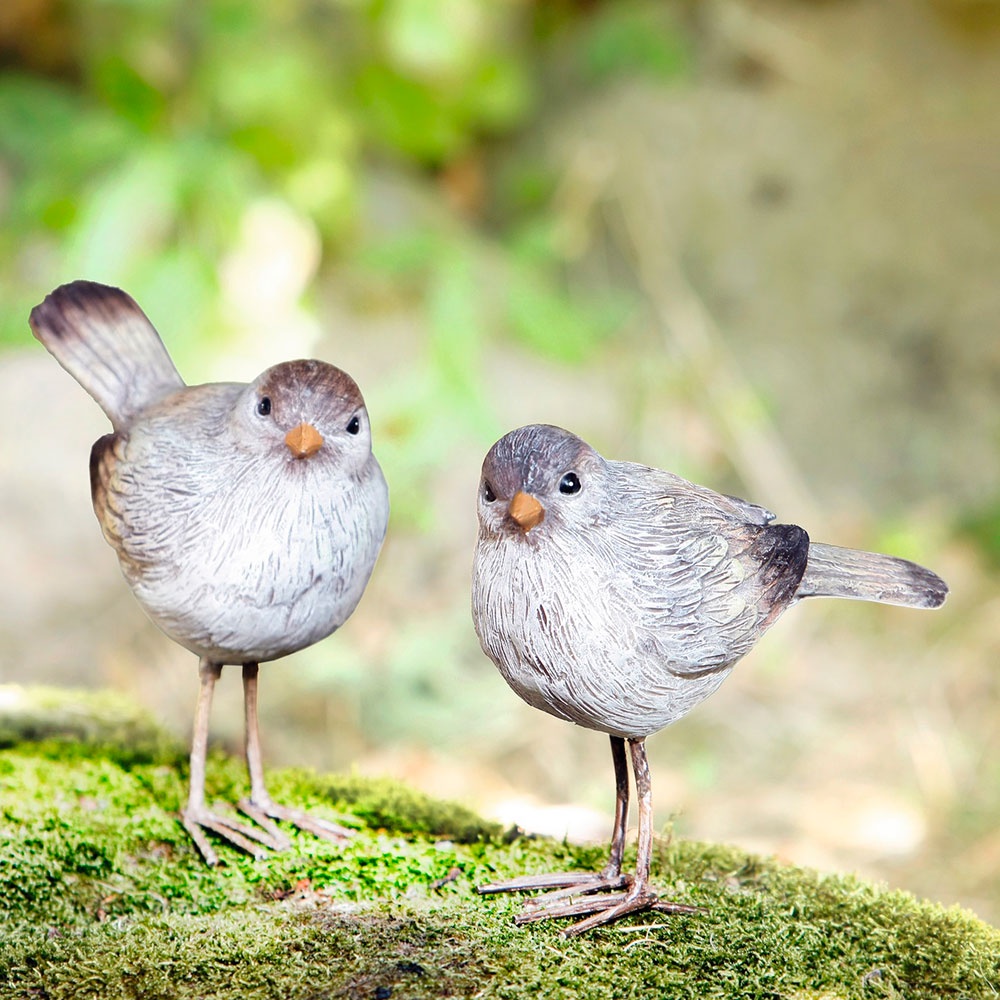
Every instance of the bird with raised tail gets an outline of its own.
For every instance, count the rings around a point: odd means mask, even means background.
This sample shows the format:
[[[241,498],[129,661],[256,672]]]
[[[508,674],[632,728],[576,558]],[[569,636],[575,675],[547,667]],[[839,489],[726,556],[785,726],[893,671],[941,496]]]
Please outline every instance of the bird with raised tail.
[[[558,917],[585,917],[563,931],[576,934],[637,911],[692,912],[694,908],[663,899],[650,884],[653,831],[652,793],[644,740],[684,715],[714,692],[733,668],[786,609],[806,597],[841,597],[930,609],[942,605],[948,586],[932,572],[906,560],[814,542],[801,527],[776,523],[767,509],[691,483],[671,473],[635,463],[607,460],[573,433],[550,425],[529,425],[508,433],[491,448],[484,461],[478,496],[479,529],[473,567],[472,612],[480,644],[514,692],[530,705],[557,717],[610,735],[616,783],[616,806],[609,861],[601,872],[562,872],[482,885],[480,893],[549,890],[527,901],[518,923]],[[622,872],[629,799],[629,758],[638,798],[638,853],[635,874]]]
[[[131,297],[119,289],[80,280],[54,290],[29,316],[34,335],[102,407],[114,429],[94,444],[89,462],[94,511],[135,596],[150,618],[170,637],[199,657],[201,682],[194,723],[189,793],[182,822],[209,865],[219,860],[205,833],[210,831],[255,856],[289,846],[290,840],[274,821],[286,821],[317,836],[341,841],[348,833],[342,826],[273,802],[265,785],[257,716],[258,665],[307,647],[332,633],[348,619],[363,594],[385,536],[389,510],[387,485],[373,453],[368,413],[358,386],[346,372],[319,360],[296,360],[272,366],[251,383],[184,384],[154,327]],[[224,664],[242,665],[250,795],[238,805],[253,823],[208,806],[204,795],[205,763],[213,691]]]

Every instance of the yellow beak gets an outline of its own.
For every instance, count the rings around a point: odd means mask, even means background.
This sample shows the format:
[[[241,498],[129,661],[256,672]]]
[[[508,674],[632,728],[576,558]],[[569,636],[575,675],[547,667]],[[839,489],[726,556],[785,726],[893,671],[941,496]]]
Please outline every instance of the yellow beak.
[[[521,529],[526,533],[542,521],[545,515],[544,507],[535,497],[523,491],[518,491],[511,500],[508,509],[510,516]]]
[[[307,458],[319,450],[323,444],[324,440],[321,434],[311,424],[303,422],[288,432],[284,439],[286,444],[296,459]]]

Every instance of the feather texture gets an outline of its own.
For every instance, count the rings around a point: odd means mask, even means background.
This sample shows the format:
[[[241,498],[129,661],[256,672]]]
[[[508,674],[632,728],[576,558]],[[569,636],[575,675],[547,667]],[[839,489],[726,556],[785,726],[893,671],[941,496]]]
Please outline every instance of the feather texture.
[[[31,312],[29,322],[35,336],[99,404],[111,421],[116,431],[122,430],[146,407],[182,388],[184,384],[154,327],[132,298],[119,289],[87,281],[77,281],[59,287]]]
[[[95,442],[89,463],[94,511],[135,596],[152,620],[175,641],[215,664],[268,661],[313,644],[343,624],[361,598],[385,536],[389,509],[386,483],[371,449],[370,425],[359,388],[345,372],[319,361],[291,361],[270,368],[253,382],[185,386],[151,324],[131,298],[116,288],[78,281],[55,290],[31,315],[34,334],[106,411],[116,430]],[[285,435],[305,423],[321,445],[307,453],[290,448]]]
[[[806,571],[798,589],[797,597],[821,596],[863,600],[916,608],[937,608],[944,602],[948,589],[943,580],[933,572],[915,563],[895,557],[814,542],[810,547]]]
[[[786,609],[803,596],[842,596],[930,607],[940,604],[948,588],[932,572],[901,560],[811,543],[802,527],[772,523],[773,515],[764,508],[688,482],[671,473],[636,464],[606,460],[577,437],[559,428],[533,424],[505,435],[486,456],[479,498],[479,532],[474,561],[472,598],[474,623],[483,648],[516,693],[531,705],[580,725],[630,739],[641,739],[683,716],[718,687],[736,662],[748,652]],[[542,520],[525,532],[509,514],[508,505],[516,493],[528,493],[545,508]]]

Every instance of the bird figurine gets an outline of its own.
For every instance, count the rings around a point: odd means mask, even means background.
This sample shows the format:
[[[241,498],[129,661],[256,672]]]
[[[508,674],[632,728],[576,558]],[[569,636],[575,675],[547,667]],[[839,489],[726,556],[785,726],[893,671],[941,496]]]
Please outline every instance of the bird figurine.
[[[692,912],[695,908],[663,899],[650,884],[653,829],[652,793],[644,740],[705,701],[785,610],[805,597],[839,597],[931,609],[943,604],[948,586],[933,572],[903,559],[812,542],[802,527],[773,523],[774,515],[762,507],[689,482],[669,472],[630,462],[607,460],[575,434],[551,425],[530,425],[511,431],[493,445],[484,461],[478,495],[478,536],[473,566],[472,613],[480,644],[514,692],[530,705],[559,718],[609,735],[617,789],[610,858],[601,872],[560,872],[480,885],[480,893],[549,890],[527,901],[516,922],[583,916],[562,933],[579,933],[637,911]],[[635,874],[622,872],[629,799],[629,758],[638,800],[638,847]]]
[[[317,836],[338,842],[349,834],[342,826],[274,802],[265,785],[257,712],[258,665],[312,645],[339,628],[356,608],[371,574],[388,526],[388,488],[372,449],[370,421],[359,387],[346,372],[319,360],[296,360],[274,365],[250,383],[184,384],[152,324],[129,294],[88,280],[57,287],[29,316],[34,335],[106,412],[114,431],[95,442],[89,462],[93,506],[107,542],[115,549],[125,578],[142,608],[165,634],[200,658],[200,682],[191,747],[189,792],[181,820],[207,864],[220,860],[206,835],[210,832],[258,857],[292,843],[274,820],[285,821]],[[238,803],[252,823],[206,805],[204,784],[212,692],[225,664],[242,666],[250,796]]]

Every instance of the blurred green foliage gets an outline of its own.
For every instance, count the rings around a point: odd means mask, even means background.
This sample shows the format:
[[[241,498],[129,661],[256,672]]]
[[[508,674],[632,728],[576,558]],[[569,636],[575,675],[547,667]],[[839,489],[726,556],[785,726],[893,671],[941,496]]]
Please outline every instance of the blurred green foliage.
[[[227,333],[226,318],[218,303],[218,268],[237,237],[240,220],[255,198],[278,198],[314,225],[328,254],[350,257],[366,240],[362,199],[367,167],[375,160],[418,171],[432,180],[495,140],[530,125],[550,55],[566,52],[580,86],[626,70],[668,75],[686,72],[685,46],[657,4],[504,4],[489,0],[283,0],[278,4],[225,0],[68,0],[37,3],[6,0],[9,37],[0,37],[0,296],[7,305],[0,316],[0,343],[24,342],[27,312],[52,286],[82,276],[124,285],[164,327],[186,331],[190,347]],[[621,309],[575,303],[558,282],[554,255],[511,241],[505,321],[522,341],[567,358],[579,357],[621,318]],[[465,265],[465,233],[415,243],[435,339],[450,341],[435,356],[445,369],[463,366],[463,352],[454,353],[455,325],[479,320],[468,300],[476,295],[474,264]],[[458,386],[461,372],[442,370],[442,379]]]
[[[964,514],[958,525],[959,532],[972,541],[990,564],[996,569],[1000,569],[1000,497],[992,502]]]

